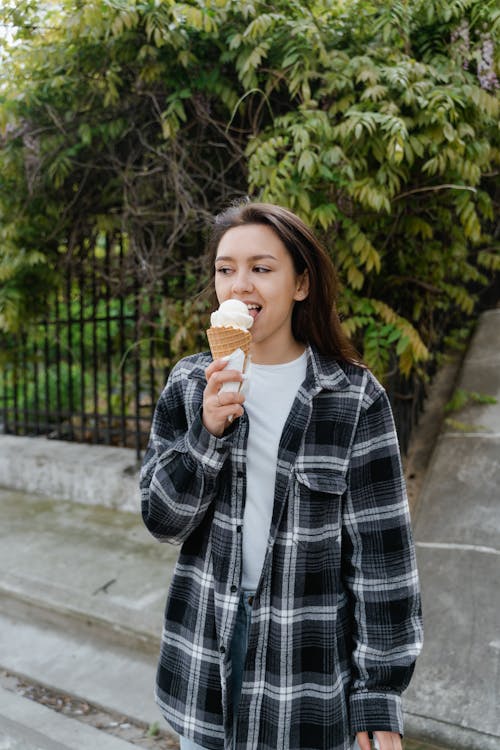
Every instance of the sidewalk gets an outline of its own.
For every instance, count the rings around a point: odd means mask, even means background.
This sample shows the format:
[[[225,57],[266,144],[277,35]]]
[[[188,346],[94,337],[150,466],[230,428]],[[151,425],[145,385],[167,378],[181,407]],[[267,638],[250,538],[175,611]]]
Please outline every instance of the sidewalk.
[[[500,746],[500,378],[500,310],[492,310],[482,316],[465,359],[459,383],[459,388],[497,397],[497,404],[473,404],[454,415],[455,427],[442,432],[433,455],[417,510],[414,529],[423,595],[425,634],[424,648],[405,700],[407,733],[458,750],[498,750]]]

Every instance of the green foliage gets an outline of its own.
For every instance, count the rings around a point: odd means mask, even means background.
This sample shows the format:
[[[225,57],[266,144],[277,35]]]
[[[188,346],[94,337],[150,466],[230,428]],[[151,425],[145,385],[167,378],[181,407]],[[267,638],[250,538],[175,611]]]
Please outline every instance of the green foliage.
[[[473,403],[484,404],[496,404],[497,400],[495,397],[473,391],[457,388],[452,397],[445,407],[445,413],[450,413],[458,411]]]
[[[157,722],[153,722],[153,723],[149,725],[146,735],[148,737],[156,737],[160,734],[160,730],[159,723]]]
[[[452,418],[447,418],[445,421],[445,425],[451,430],[455,432],[462,433],[475,433],[488,432],[488,428],[482,425],[472,424],[468,423]]]
[[[57,282],[57,246],[80,247],[100,229],[125,233],[144,273],[146,290],[189,262],[199,286],[206,280],[200,258],[207,217],[237,195],[246,195],[287,205],[319,231],[339,270],[344,289],[340,305],[345,327],[377,374],[383,376],[395,354],[403,374],[421,369],[447,327],[459,327],[475,313],[479,293],[500,268],[500,247],[497,223],[500,152],[498,80],[500,14],[495,5],[477,0],[417,0],[413,3],[365,0],[299,2],[279,0],[270,5],[259,0],[155,0],[92,0],[78,4],[65,0],[51,6],[32,0],[11,0],[0,13],[0,20],[11,24],[14,43],[4,38],[8,60],[0,76],[0,328],[11,329],[44,303],[47,284]],[[179,289],[165,303],[166,316],[175,321],[174,350],[180,354],[198,345],[205,314]]]

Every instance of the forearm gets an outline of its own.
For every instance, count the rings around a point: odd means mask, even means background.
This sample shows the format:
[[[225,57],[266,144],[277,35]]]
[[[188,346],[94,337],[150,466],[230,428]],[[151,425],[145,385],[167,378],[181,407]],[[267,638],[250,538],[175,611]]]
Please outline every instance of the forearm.
[[[145,456],[140,480],[142,503],[142,513],[145,525],[156,538],[174,543],[182,543],[201,522],[216,494],[219,477],[229,453],[229,440],[225,438],[217,438],[206,431],[201,422],[201,417],[198,415],[188,431],[173,441],[156,441],[152,439]]]

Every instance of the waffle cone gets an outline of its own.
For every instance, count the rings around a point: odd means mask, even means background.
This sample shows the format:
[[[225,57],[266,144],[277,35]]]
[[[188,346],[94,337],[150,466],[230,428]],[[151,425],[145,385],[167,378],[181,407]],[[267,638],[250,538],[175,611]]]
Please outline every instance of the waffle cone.
[[[245,360],[248,356],[252,337],[250,331],[223,326],[215,326],[207,329],[207,335],[212,355],[214,359],[230,355],[234,351],[239,348],[245,353]]]

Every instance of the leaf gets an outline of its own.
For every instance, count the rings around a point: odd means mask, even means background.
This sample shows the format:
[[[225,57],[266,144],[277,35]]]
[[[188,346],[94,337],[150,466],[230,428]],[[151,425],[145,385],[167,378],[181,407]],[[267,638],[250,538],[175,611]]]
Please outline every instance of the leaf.
[[[159,735],[160,731],[159,723],[158,722],[154,722],[149,725],[146,735],[149,737],[155,737]]]
[[[347,271],[347,279],[349,284],[352,288],[357,290],[362,288],[364,281],[364,277],[360,270],[353,265],[351,265]]]
[[[454,412],[459,411],[472,403],[487,404],[496,404],[499,402],[495,397],[485,394],[460,388],[456,388],[452,397],[445,406],[444,409],[447,414]]]
[[[90,127],[87,123],[83,123],[78,127],[78,132],[82,142],[85,145],[90,145],[92,141],[92,132]]]
[[[313,152],[305,150],[301,154],[299,158],[298,165],[298,171],[305,174],[310,175],[313,173],[315,165],[315,157]]]

